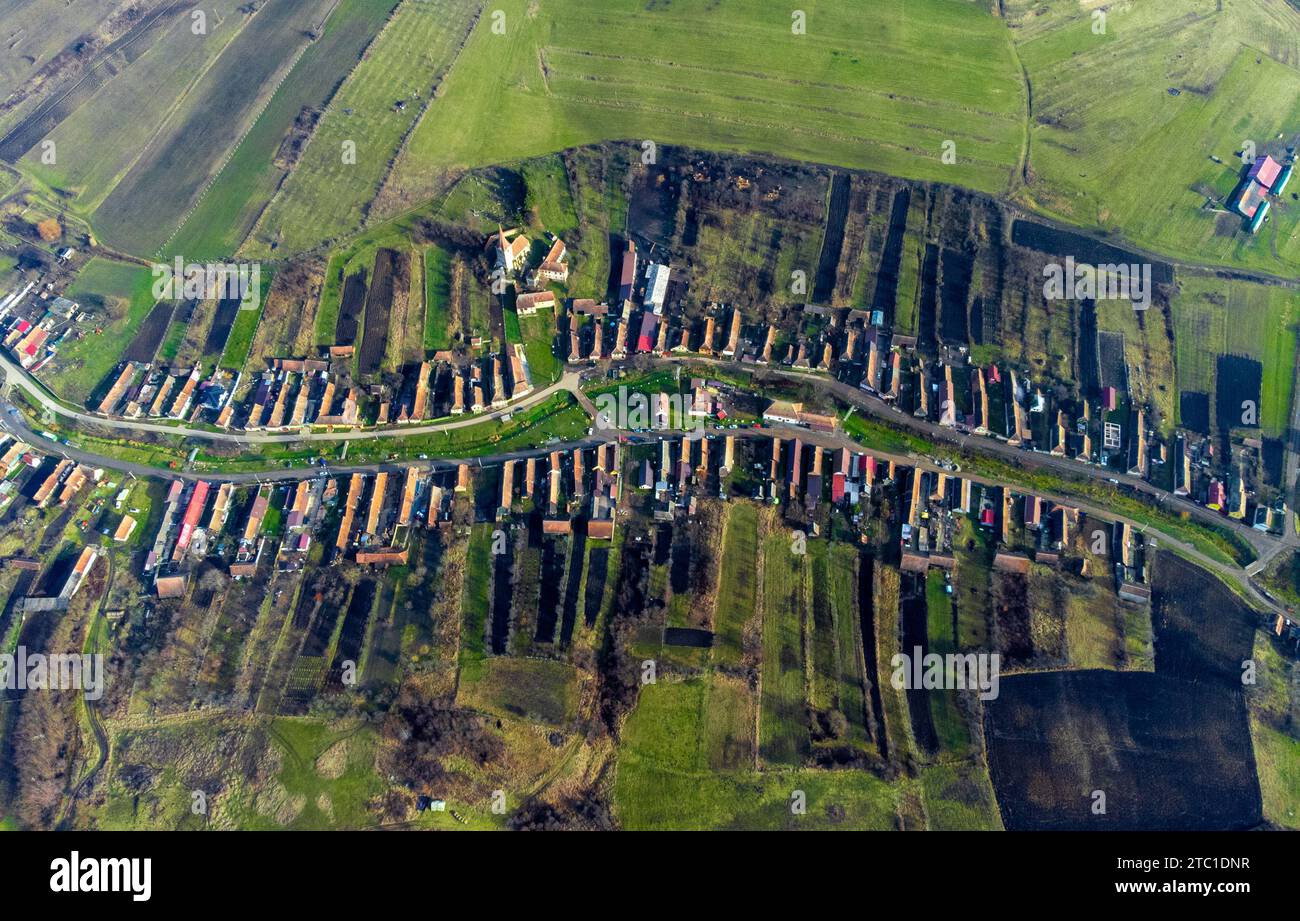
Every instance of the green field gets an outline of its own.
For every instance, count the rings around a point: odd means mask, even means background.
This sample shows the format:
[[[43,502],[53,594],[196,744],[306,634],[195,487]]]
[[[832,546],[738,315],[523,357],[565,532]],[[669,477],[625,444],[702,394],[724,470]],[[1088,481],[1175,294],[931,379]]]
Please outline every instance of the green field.
[[[472,680],[482,673],[487,653],[486,634],[492,586],[493,558],[491,552],[493,527],[488,524],[477,524],[471,530],[468,542],[462,593],[461,615],[462,621],[460,661],[462,675]]]
[[[1196,277],[1184,278],[1172,303],[1176,357],[1177,390],[1210,394],[1212,407],[1216,381],[1216,359],[1223,354],[1243,356],[1260,361],[1263,371],[1258,419],[1266,436],[1283,437],[1289,423],[1297,343],[1297,323],[1300,319],[1300,292],[1236,281]]]
[[[273,243],[295,252],[359,227],[405,138],[419,119],[430,92],[453,61],[478,10],[474,4],[452,0],[405,0],[331,101],[293,173],[266,212],[250,244],[254,252],[265,253]],[[355,156],[345,155],[345,146],[354,144]]]
[[[532,316],[518,318],[518,331],[524,346],[534,386],[539,389],[559,379],[562,371],[562,362],[554,354],[553,343],[556,333],[556,322],[553,309],[543,310]],[[507,318],[512,315],[514,311],[505,311]]]
[[[931,569],[927,575],[926,584],[927,626],[928,652],[946,655],[957,651],[952,596],[946,593],[944,574],[940,569]],[[956,691],[947,689],[928,692],[931,717],[940,748],[939,759],[944,760],[953,756],[963,757],[970,745],[970,736],[965,717],[959,708]]]
[[[334,726],[311,718],[284,718],[257,721],[256,727],[219,713],[175,724],[142,729],[126,727],[115,733],[107,802],[99,813],[99,827],[116,830],[238,829],[249,830],[356,828],[372,824],[367,803],[382,787],[374,769],[375,731],[363,724]],[[146,791],[132,791],[121,771],[134,766],[151,771],[154,779]],[[245,752],[260,765],[257,777],[249,777],[250,767],[228,755],[233,750]],[[195,789],[207,793],[207,814],[195,814],[191,807]]]
[[[83,402],[107,374],[112,371],[143,320],[155,303],[152,293],[153,275],[148,267],[95,257],[88,262],[66,292],[67,297],[87,307],[101,308],[105,313],[93,323],[103,331],[98,333],[92,328],[85,329],[86,335],[80,340],[63,342],[58,347],[58,354],[40,376],[62,398],[79,403]]]
[[[484,659],[480,668],[462,672],[457,697],[458,704],[504,717],[521,717],[559,727],[568,726],[576,714],[579,692],[579,675],[572,666],[558,661],[508,656],[494,656]]]
[[[662,682],[643,688],[636,708],[626,721],[619,752],[613,792],[615,814],[624,829],[827,829],[837,827],[886,830],[897,827],[905,793],[912,790],[914,781],[884,782],[868,772],[803,770],[760,772],[741,768],[744,760],[752,757],[752,700],[743,682],[714,676],[673,683]],[[793,814],[794,794],[801,793],[806,804],[804,815]]]
[[[545,6],[524,0],[494,4],[504,15],[505,35],[492,32],[493,18],[485,11],[440,96],[416,130],[398,167],[397,184],[417,199],[430,195],[440,170],[510,161],[606,139],[628,138],[780,155],[957,183],[990,191],[1003,190],[1019,161],[1023,137],[1024,92],[1004,26],[981,7],[949,0],[893,0],[853,6],[821,0],[801,5],[807,16],[806,35],[793,35],[791,10],[752,0],[724,4],[694,0],[649,8],[636,0],[584,0]],[[944,140],[957,142],[958,162],[947,166],[940,161]]]
[[[721,583],[718,594],[714,623],[713,656],[719,664],[734,666],[740,663],[743,653],[743,630],[754,614],[758,549],[757,508],[749,503],[735,502],[728,506],[721,567]]]
[[[449,254],[443,248],[431,247],[423,252],[423,263],[425,283],[425,312],[424,349],[429,352],[450,348],[451,343],[450,325],[451,287],[451,262]]]
[[[768,536],[764,546],[762,693],[760,723],[760,751],[765,763],[792,766],[801,764],[809,748],[805,669],[803,649],[804,631],[803,616],[806,609],[806,556],[792,552],[792,533],[778,528]]]

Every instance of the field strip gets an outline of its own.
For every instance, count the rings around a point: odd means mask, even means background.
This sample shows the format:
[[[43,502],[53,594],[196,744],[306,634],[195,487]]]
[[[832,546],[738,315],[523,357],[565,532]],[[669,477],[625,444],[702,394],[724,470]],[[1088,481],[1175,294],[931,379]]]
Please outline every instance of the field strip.
[[[459,59],[477,25],[484,8],[481,2],[470,20],[452,56],[437,74],[430,90],[425,96],[420,111],[407,127],[398,144],[392,153],[386,169],[376,187],[376,192],[364,203],[361,225],[363,229],[367,226],[373,206],[380,198],[409,144],[410,138],[421,123],[433,102],[438,98],[440,87]]]
[[[560,78],[637,91],[649,89],[679,96],[687,94],[707,99],[738,103],[760,104],[767,107],[795,110],[801,113],[815,112],[835,116],[845,120],[869,121],[874,125],[880,125],[886,121],[878,112],[857,112],[824,105],[811,105],[793,102],[784,102],[767,98],[717,92],[705,89],[691,89],[650,84],[642,80],[629,80],[589,75],[576,75],[559,73]],[[975,134],[966,131],[957,132],[949,128],[946,134],[991,144],[999,143],[999,139]],[[899,128],[917,131],[937,131],[936,125],[930,124],[894,121]],[[920,105],[935,108],[942,112],[958,112],[951,107],[935,106],[921,101]],[[992,119],[1020,123],[1019,117],[999,116],[987,116]],[[570,98],[561,93],[552,92],[552,96],[559,99]]]
[[[548,68],[554,67],[546,55],[571,56],[608,60],[612,62],[697,72],[713,76],[732,76],[795,87],[824,90],[857,97],[874,97],[893,102],[900,101],[945,111],[973,114],[1000,120],[1019,120],[1015,113],[998,113],[973,107],[873,88],[791,78],[770,72],[761,72],[625,55],[616,55],[561,46],[545,46],[540,51]],[[673,92],[708,94],[709,90],[701,90],[675,85]],[[599,81],[614,80],[600,75],[584,74],[579,78]],[[773,100],[751,98],[746,100],[771,104]],[[563,70],[558,70],[558,76],[565,76]],[[645,85],[643,81],[635,85]]]
[[[937,154],[931,151],[920,151],[913,147],[876,139],[844,135],[830,131],[801,129],[786,123],[781,124],[756,122],[748,119],[703,112],[686,112],[663,107],[612,100],[600,100],[589,97],[559,95],[557,98],[571,102],[613,109],[648,112],[678,119],[690,119],[729,124],[757,130],[780,131],[860,146],[870,146],[922,157],[931,154],[929,158],[937,160]],[[968,164],[982,165],[991,169],[1004,170],[1010,168],[1007,163],[982,160],[966,155],[961,162]]]
[[[265,96],[255,115],[248,121],[237,142],[231,145],[216,170],[209,176],[202,189],[182,218],[155,252],[155,257],[159,257],[189,220],[258,122],[285,81],[292,72],[304,54],[315,42],[307,41],[302,44],[287,67],[283,68],[273,88]],[[341,1],[335,0],[322,19],[322,25],[328,21]],[[213,64],[219,56],[213,58]]]

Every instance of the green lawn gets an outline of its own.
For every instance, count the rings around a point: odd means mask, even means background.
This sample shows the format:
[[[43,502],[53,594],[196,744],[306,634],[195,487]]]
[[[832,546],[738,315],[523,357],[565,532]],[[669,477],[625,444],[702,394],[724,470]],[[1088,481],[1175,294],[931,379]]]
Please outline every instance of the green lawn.
[[[443,248],[429,247],[423,253],[425,280],[425,310],[424,349],[429,352],[450,348],[451,343],[450,323],[451,289],[451,257]]]
[[[663,682],[642,688],[637,706],[624,725],[613,789],[614,810],[622,828],[635,830],[704,829],[891,829],[896,827],[906,793],[914,790],[914,781],[905,779],[888,784],[865,771],[843,770],[756,771],[741,764],[752,755],[752,701],[743,682],[714,676],[673,683]],[[806,804],[802,815],[791,811],[797,796]]]
[[[807,604],[805,592],[806,556],[793,553],[791,532],[777,528],[768,537],[764,546],[764,605],[762,631],[762,692],[760,726],[760,751],[765,763],[792,766],[801,764],[809,749],[809,732],[806,708],[806,686],[803,647],[804,628],[803,619]]]
[[[740,664],[743,652],[742,641],[745,624],[753,617],[755,606],[756,572],[758,546],[757,507],[746,502],[733,502],[728,507],[721,570],[721,581],[715,613],[713,655],[718,663],[733,666]]]

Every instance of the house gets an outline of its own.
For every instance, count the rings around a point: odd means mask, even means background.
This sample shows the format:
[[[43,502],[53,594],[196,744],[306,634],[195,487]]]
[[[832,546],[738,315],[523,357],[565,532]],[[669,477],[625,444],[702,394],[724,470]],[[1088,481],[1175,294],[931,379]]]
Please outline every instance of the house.
[[[619,300],[624,303],[630,302],[635,283],[637,266],[636,244],[629,240],[626,244],[622,260],[620,275]]]
[[[1249,220],[1254,219],[1261,207],[1267,205],[1267,188],[1253,179],[1247,181],[1240,189],[1233,207],[1240,214]]]
[[[519,295],[516,300],[516,312],[518,316],[523,317],[535,315],[539,309],[552,308],[556,307],[556,299],[554,294],[549,291],[539,292]]]
[[[184,596],[187,584],[187,578],[185,574],[157,578],[155,582],[155,588],[159,598],[179,598]]]
[[[1226,491],[1222,482],[1217,479],[1213,479],[1210,484],[1207,496],[1206,506],[1212,510],[1221,511],[1224,507],[1226,503]]]
[[[565,261],[567,250],[563,241],[556,237],[549,251],[533,275],[532,281],[535,287],[548,282],[567,283],[569,270]]]
[[[648,268],[644,303],[656,316],[661,316],[663,312],[671,270],[667,264],[651,263]]]
[[[119,543],[127,541],[131,536],[137,525],[136,519],[129,515],[125,515],[113,535],[114,541]]]

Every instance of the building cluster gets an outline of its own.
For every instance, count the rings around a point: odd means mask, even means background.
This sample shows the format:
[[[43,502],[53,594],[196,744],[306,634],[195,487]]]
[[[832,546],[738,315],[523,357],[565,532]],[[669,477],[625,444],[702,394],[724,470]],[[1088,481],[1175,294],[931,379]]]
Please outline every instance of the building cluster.
[[[547,534],[571,534],[576,526],[583,528],[587,537],[594,539],[611,539],[614,533],[620,490],[622,448],[618,443],[608,442],[593,448],[576,448],[564,451],[551,451],[548,455],[507,461],[502,464],[497,518],[502,520],[531,509],[542,512],[542,531]],[[467,463],[459,467],[455,491],[466,494],[473,488],[471,468]]]
[[[1292,177],[1295,159],[1290,160],[1284,165],[1270,156],[1258,156],[1247,169],[1244,177],[1231,198],[1232,207],[1244,218],[1251,234],[1256,233],[1266,220],[1275,200],[1280,200]]]
[[[73,278],[76,251],[70,248],[61,249],[56,258],[36,247],[28,246],[22,251],[20,263],[33,269],[19,274],[16,288],[0,294],[0,336],[9,355],[29,372],[40,371],[56,354],[61,343],[97,333],[90,313],[83,310],[79,303],[59,293]]]

